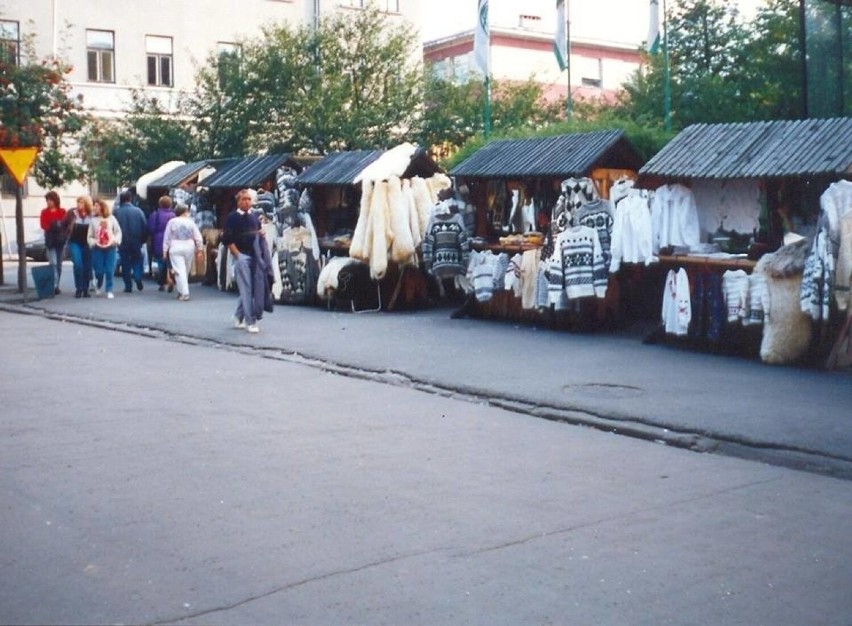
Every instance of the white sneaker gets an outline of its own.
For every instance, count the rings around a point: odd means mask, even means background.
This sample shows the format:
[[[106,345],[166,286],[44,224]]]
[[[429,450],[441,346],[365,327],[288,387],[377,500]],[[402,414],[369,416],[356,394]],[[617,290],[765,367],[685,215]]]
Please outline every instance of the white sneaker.
[[[245,329],[246,325],[244,321],[242,320],[235,319],[233,327],[236,329]]]
[[[251,324],[246,327],[246,330],[250,333],[255,334],[260,332],[260,331],[259,327],[255,324]]]
[[[114,295],[113,292],[107,292],[106,296],[108,300],[109,299],[114,299]]]

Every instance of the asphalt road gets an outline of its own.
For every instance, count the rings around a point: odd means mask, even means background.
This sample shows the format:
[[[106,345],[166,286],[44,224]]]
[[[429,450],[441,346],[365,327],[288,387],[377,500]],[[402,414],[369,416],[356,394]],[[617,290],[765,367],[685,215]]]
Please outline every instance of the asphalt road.
[[[3,311],[0,315],[0,359],[3,369],[0,429],[0,624],[705,624],[849,624],[852,613],[852,546],[847,528],[852,509],[852,482],[718,455],[701,454],[519,414],[487,405],[332,373],[230,344],[196,344]]]

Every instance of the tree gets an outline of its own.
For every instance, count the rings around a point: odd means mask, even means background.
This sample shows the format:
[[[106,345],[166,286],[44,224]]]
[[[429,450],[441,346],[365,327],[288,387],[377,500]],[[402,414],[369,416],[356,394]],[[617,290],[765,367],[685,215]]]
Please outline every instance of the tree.
[[[480,78],[472,77],[460,85],[442,78],[427,70],[425,79],[424,104],[418,139],[426,146],[445,146],[456,150],[482,131],[483,119],[484,85]],[[492,126],[495,133],[503,133],[519,129],[535,130],[562,120],[564,108],[560,103],[545,101],[542,86],[532,78],[520,83],[494,81],[492,93]]]
[[[38,184],[47,187],[57,187],[78,177],[81,169],[75,154],[73,140],[82,127],[85,119],[80,104],[70,95],[71,87],[66,78],[72,68],[60,59],[52,56],[39,61],[35,52],[35,41],[31,36],[22,40],[22,53],[19,60],[4,48],[0,55],[0,147],[38,147],[40,152],[33,171]],[[22,198],[19,190],[16,205],[16,235],[19,259],[18,282],[19,291],[24,292],[26,285],[26,262],[24,238]]]
[[[154,170],[165,162],[172,160],[190,161],[200,157],[195,131],[191,122],[173,101],[163,101],[158,97],[149,95],[137,88],[131,91],[130,111],[120,120],[94,120],[85,130],[81,139],[83,158],[86,167],[85,174],[87,178],[119,187],[132,185],[142,174]]]
[[[243,41],[238,63],[230,56],[211,57],[200,71],[197,93],[188,104],[188,112],[197,120],[202,143],[213,156],[232,156],[250,151],[267,150],[303,151],[320,154],[335,150],[385,147],[406,139],[414,132],[421,102],[421,74],[415,47],[417,40],[410,27],[393,25],[386,15],[374,7],[357,12],[337,12],[321,20],[317,27],[301,25],[297,27],[281,24],[267,27],[259,38]]]
[[[798,82],[789,78],[798,75],[796,0],[770,0],[750,23],[743,22],[734,4],[715,0],[680,0],[671,11],[668,20],[668,40],[670,64],[673,126],[679,129],[693,123],[731,122],[798,117]],[[621,114],[646,123],[661,124],[664,113],[664,58],[662,53],[647,57],[647,63],[625,86],[625,94],[617,108]]]

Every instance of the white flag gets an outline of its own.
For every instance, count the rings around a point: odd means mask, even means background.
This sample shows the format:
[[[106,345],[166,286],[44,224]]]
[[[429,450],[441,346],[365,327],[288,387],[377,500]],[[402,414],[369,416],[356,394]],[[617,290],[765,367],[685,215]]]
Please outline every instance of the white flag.
[[[646,49],[649,53],[654,54],[658,52],[660,44],[659,19],[659,0],[650,0],[649,28],[646,45]]]
[[[488,11],[488,0],[478,0],[477,23],[474,38],[474,56],[476,65],[485,77],[490,77],[490,41]]]
[[[566,18],[566,4],[565,0],[557,0],[556,6],[557,14],[556,30],[553,45],[554,51],[560,70],[564,71],[568,65],[567,19]]]

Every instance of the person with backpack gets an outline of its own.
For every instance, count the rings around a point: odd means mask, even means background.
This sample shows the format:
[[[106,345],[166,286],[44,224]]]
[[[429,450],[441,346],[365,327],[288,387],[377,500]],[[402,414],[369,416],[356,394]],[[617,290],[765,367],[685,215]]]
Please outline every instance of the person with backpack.
[[[160,292],[164,290],[167,280],[168,273],[170,266],[168,259],[164,257],[163,248],[164,235],[168,222],[175,217],[175,213],[172,209],[172,199],[168,196],[161,196],[158,201],[158,208],[148,216],[148,229],[151,235],[153,260],[157,263],[158,273],[157,280]],[[168,288],[170,294],[173,289],[173,285],[169,283]]]

